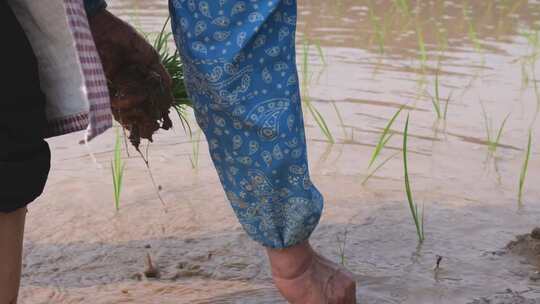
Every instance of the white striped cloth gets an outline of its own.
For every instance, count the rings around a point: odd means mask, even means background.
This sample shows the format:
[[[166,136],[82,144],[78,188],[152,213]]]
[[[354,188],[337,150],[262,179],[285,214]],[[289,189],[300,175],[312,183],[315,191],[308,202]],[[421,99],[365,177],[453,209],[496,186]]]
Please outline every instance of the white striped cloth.
[[[84,7],[83,0],[49,0],[45,1],[27,0],[8,0],[8,1],[31,43],[39,65],[41,87],[47,99],[46,107],[48,126],[44,136],[49,137],[85,130],[85,140],[89,140],[102,133],[112,126],[112,119],[109,94],[106,80],[98,53],[93,39]]]
[[[89,104],[89,120],[87,130],[87,141],[102,133],[112,126],[110,99],[105,75],[101,63],[92,35],[82,0],[64,0],[70,27],[74,37],[78,54],[82,69],[86,87],[86,91]]]

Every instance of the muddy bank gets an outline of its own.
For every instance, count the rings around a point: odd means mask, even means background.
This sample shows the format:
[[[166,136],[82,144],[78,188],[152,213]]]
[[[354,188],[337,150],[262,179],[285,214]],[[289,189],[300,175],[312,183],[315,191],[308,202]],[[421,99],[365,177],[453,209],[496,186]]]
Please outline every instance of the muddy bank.
[[[540,228],[536,226],[531,232],[526,234],[518,235],[515,240],[511,241],[506,247],[508,252],[516,255],[522,256],[526,258],[527,262],[533,265],[540,266]]]
[[[531,292],[530,290],[525,292],[515,292],[511,290],[506,291],[501,293],[490,297],[484,297],[480,299],[475,300],[467,304],[536,304],[540,303],[540,295],[536,291],[536,298],[530,298],[525,296],[534,296],[535,291]]]

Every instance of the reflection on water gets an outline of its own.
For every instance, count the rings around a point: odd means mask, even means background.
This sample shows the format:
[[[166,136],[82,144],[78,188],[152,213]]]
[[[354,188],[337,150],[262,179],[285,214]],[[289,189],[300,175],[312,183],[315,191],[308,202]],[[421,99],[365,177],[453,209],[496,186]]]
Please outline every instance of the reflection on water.
[[[309,79],[310,94],[318,102],[338,101],[346,123],[365,129],[380,127],[381,122],[368,119],[359,120],[355,115],[361,113],[374,115],[386,119],[396,107],[407,103],[420,112],[413,120],[420,127],[431,128],[433,123],[433,110],[430,96],[435,94],[435,75],[439,74],[440,98],[452,97],[448,107],[448,126],[463,131],[463,136],[484,137],[482,102],[486,108],[488,118],[496,126],[509,113],[513,113],[507,129],[520,128],[522,135],[506,139],[519,144],[531,123],[535,121],[537,107],[540,99],[534,88],[536,59],[530,57],[540,50],[540,43],[537,30],[540,26],[540,1],[414,1],[358,0],[306,1],[299,3],[299,43],[307,41],[322,47],[325,59],[323,64],[315,47],[310,48],[309,71],[313,76]],[[112,9],[147,31],[158,31],[167,13],[167,1],[134,1],[118,0],[111,3]],[[322,104],[327,119],[337,124],[335,110]],[[333,125],[334,132],[339,133],[339,126]],[[301,57],[303,48],[299,47],[298,52]],[[313,136],[319,134],[314,129]]]
[[[325,119],[337,144],[330,145],[309,111],[305,111],[310,142],[310,167],[315,181],[327,198],[327,206],[323,223],[315,235],[315,245],[334,260],[343,231],[347,231],[346,265],[359,275],[359,294],[366,303],[462,303],[509,288],[521,292],[537,293],[540,286],[528,279],[529,267],[521,262],[495,253],[518,233],[524,233],[538,222],[540,195],[540,131],[537,117],[540,104],[538,57],[540,53],[540,1],[502,0],[411,1],[395,0],[299,0],[298,60],[306,94]],[[95,279],[103,284],[123,284],[127,294],[137,294],[135,303],[156,303],[155,298],[163,297],[173,303],[279,303],[279,295],[269,287],[269,276],[259,262],[263,260],[255,245],[248,245],[224,201],[208,156],[201,152],[201,171],[191,171],[188,158],[193,149],[180,132],[159,134],[154,147],[154,174],[163,187],[164,200],[184,202],[169,207],[168,213],[153,217],[158,212],[145,201],[154,195],[152,188],[145,189],[146,169],[133,159],[125,174],[136,189],[124,199],[132,203],[121,216],[114,217],[102,210],[92,217],[81,217],[82,206],[70,208],[72,202],[62,201],[59,188],[43,200],[58,203],[63,208],[39,210],[90,228],[75,234],[52,233],[59,224],[34,220],[36,228],[30,227],[29,237],[36,242],[34,256],[27,259],[31,270],[45,269],[40,264],[52,247],[37,244],[45,238],[52,243],[110,242],[116,256],[126,255],[132,258],[124,263],[96,245],[81,253],[80,246],[66,245],[62,264],[52,259],[50,268],[70,273],[75,268],[63,269],[63,264],[74,265],[87,261],[81,272],[98,269],[103,276]],[[156,238],[154,247],[160,248],[167,271],[176,272],[176,251],[182,249],[190,262],[198,263],[222,290],[205,292],[208,279],[180,278],[139,286],[124,269],[133,269],[137,250],[117,244],[119,240],[140,243]],[[404,201],[401,150],[405,112],[410,114],[409,164],[414,196],[426,209],[426,243],[417,252],[414,228]],[[158,32],[167,16],[167,0],[111,0],[110,9],[147,32]],[[363,185],[372,152],[389,120],[402,105],[404,111],[390,128],[390,138],[377,164],[390,159]],[[533,132],[533,147],[522,206],[517,203],[517,190],[529,129]],[[84,151],[69,148],[65,138],[53,142],[57,157],[83,169]],[[77,172],[69,173],[53,170],[52,184],[66,183],[75,189],[82,186],[74,182]],[[82,302],[78,297],[90,299],[97,289],[67,290],[74,302]],[[98,159],[107,167],[110,145],[97,140]],[[201,262],[200,257],[189,258],[189,245],[205,257],[211,249],[218,261]],[[113,287],[95,287],[111,301],[121,298]],[[109,280],[110,270],[103,267],[103,259],[116,260],[118,273]],[[438,119],[432,101],[438,96],[447,119]],[[207,237],[194,243],[173,238],[190,233]],[[443,269],[434,276],[433,269],[435,254],[443,255]],[[44,270],[37,279],[46,291],[52,274]],[[107,183],[108,172],[79,170]],[[31,300],[43,290],[22,289]],[[239,260],[230,269],[222,267],[231,256]],[[176,302],[164,296],[177,293],[187,298]],[[493,152],[487,147],[500,136],[500,144]],[[94,193],[104,185],[94,185],[85,190]],[[57,160],[56,167],[64,168],[68,164]],[[180,168],[186,180],[177,181]],[[220,272],[232,276],[221,281]],[[85,275],[75,271],[71,276],[76,278]],[[59,286],[71,286],[56,278]],[[305,55],[308,65],[300,64]]]

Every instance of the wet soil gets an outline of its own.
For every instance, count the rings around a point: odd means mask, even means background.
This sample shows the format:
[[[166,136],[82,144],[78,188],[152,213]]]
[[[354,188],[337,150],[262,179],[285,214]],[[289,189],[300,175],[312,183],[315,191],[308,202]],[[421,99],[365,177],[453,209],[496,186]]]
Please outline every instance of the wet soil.
[[[535,279],[539,266],[534,260],[538,250],[536,239],[528,235],[540,219],[540,124],[538,118],[538,62],[529,60],[535,49],[527,35],[540,25],[540,5],[539,1],[411,1],[409,15],[393,5],[399,1],[300,1],[298,44],[307,39],[320,45],[326,59],[322,61],[314,45],[307,52],[309,92],[313,105],[321,112],[337,142],[330,145],[307,110],[305,114],[312,179],[326,198],[324,215],[312,238],[314,246],[332,260],[346,265],[357,277],[359,303],[382,304],[539,303],[540,281]],[[75,145],[81,137],[80,133],[50,140],[54,162],[45,194],[31,206],[27,221],[21,303],[284,303],[272,285],[263,249],[248,239],[240,227],[226,199],[208,154],[204,137],[194,143],[179,127],[157,133],[149,150],[149,164],[158,187],[153,187],[146,165],[132,148],[123,154],[126,165],[120,211],[115,212],[110,168],[115,136],[114,129],[92,142],[89,147]],[[401,151],[405,115],[399,115],[391,129],[392,136],[376,164],[390,158],[367,182],[363,182],[372,172],[366,169],[383,128],[402,104],[410,115],[408,160],[414,200],[425,209],[425,242],[419,246],[405,195]],[[110,10],[139,25],[147,32],[159,32],[167,14],[166,1],[117,1],[111,1]],[[533,131],[533,146],[522,201],[518,202],[518,187],[529,129]],[[446,121],[437,120],[430,96],[435,94],[435,74],[439,74],[439,95],[445,98],[451,95]],[[510,113],[495,153],[488,148],[486,125],[491,125],[491,138]],[[425,52],[420,51],[417,25],[421,27]],[[384,36],[383,53],[379,41]],[[303,61],[302,47],[297,56]],[[437,269],[438,256],[443,257]],[[149,268],[148,255],[154,269]]]
[[[540,266],[540,228],[536,227],[530,233],[517,236],[515,240],[511,241],[506,247],[509,253],[525,257],[529,263],[535,265]],[[533,276],[533,280],[539,280],[540,277]]]

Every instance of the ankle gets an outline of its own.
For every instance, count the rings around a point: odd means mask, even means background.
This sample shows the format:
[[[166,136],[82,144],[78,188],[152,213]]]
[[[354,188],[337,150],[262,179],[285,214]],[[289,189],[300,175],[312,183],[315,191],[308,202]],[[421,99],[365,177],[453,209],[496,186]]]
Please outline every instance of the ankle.
[[[308,241],[302,243],[286,249],[267,249],[267,254],[270,261],[272,274],[274,278],[288,280],[297,278],[306,272],[311,266],[315,257],[315,253]]]

